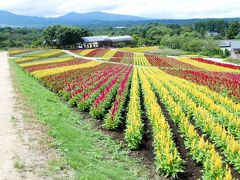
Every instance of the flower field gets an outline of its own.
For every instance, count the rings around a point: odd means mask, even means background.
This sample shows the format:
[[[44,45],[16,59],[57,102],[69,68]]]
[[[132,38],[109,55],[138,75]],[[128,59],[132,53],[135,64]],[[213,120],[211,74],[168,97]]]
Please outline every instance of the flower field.
[[[240,66],[220,63],[215,62],[211,61],[201,58],[180,57],[172,58],[162,57],[157,55],[151,54],[141,53],[145,51],[138,50],[140,51],[126,51],[130,48],[110,49],[99,48],[99,49],[74,50],[73,52],[80,55],[84,57],[94,57],[103,60],[113,62],[117,62],[125,64],[129,64],[143,66],[153,66],[167,68],[187,69],[202,70],[216,72],[231,72],[240,73]],[[138,49],[144,49],[142,48],[135,48]]]
[[[39,51],[27,53],[19,54],[18,55],[19,58],[15,61],[20,64],[23,63],[34,62],[32,61],[48,58],[55,57],[65,54],[60,50],[42,50],[44,51]]]
[[[144,47],[130,48],[119,48],[118,50],[124,51],[131,52],[143,53],[150,52],[158,50],[158,47],[157,46],[154,46],[150,47]]]
[[[52,91],[58,94],[71,107],[76,108],[83,113],[88,113],[92,118],[101,121],[101,127],[107,130],[120,132],[128,149],[141,151],[145,148],[149,153],[153,153],[153,159],[156,171],[160,174],[168,177],[186,179],[222,179],[227,180],[240,179],[240,66],[222,64],[199,58],[189,58],[183,57],[171,58],[141,53],[146,51],[131,52],[124,49],[117,50],[113,49],[88,49],[71,51],[84,57],[83,58],[65,57],[63,52],[59,50],[49,50],[33,53],[23,52],[29,55],[19,55],[14,58],[15,62],[26,72]],[[96,57],[96,60],[91,60],[86,57]]]
[[[239,69],[237,69],[230,67],[226,67],[227,65],[224,67],[225,66],[220,66],[215,63],[214,65],[214,63],[210,64],[210,61],[208,61],[209,63],[204,62],[202,58],[202,61],[196,60],[198,58],[193,59],[181,57],[176,59],[182,62],[187,63],[192,65],[203,69],[208,71],[217,72],[234,72],[238,73],[240,72]]]
[[[9,55],[12,56],[17,55],[23,53],[29,52],[32,50],[26,49],[17,49],[9,51]]]

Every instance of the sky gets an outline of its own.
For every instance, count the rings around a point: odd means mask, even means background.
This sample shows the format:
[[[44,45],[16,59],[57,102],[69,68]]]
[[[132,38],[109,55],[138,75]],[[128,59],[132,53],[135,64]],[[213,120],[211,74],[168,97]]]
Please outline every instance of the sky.
[[[97,11],[111,13],[132,15],[151,18],[164,19],[180,19],[203,18],[215,18],[236,17],[240,17],[240,0],[0,0],[0,10],[6,10],[17,14],[24,15],[28,15],[48,17],[54,17],[63,15],[70,12],[74,12],[83,13]]]

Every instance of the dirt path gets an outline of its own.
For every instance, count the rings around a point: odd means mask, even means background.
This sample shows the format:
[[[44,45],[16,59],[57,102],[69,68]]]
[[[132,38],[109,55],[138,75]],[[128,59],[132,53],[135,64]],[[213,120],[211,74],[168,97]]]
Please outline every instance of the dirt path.
[[[19,147],[19,141],[17,137],[16,129],[14,128],[12,124],[11,119],[13,115],[14,101],[14,92],[11,81],[9,66],[8,61],[8,57],[7,53],[3,52],[0,52],[0,179],[12,179],[17,177],[14,168],[13,160],[15,156],[16,152],[16,151]]]
[[[231,62],[226,62],[222,59],[218,58],[205,58],[205,59],[219,63],[228,64],[232,65],[239,66],[238,64],[230,63]]]
[[[90,57],[82,56],[74,53],[68,50],[62,50],[63,52],[67,54],[76,58],[80,58],[89,60],[101,62],[105,63],[118,64],[122,64],[124,63],[117,62],[107,61],[100,59],[102,58]],[[127,65],[129,64],[125,64],[123,65]]]
[[[15,81],[11,76],[12,76],[8,62],[8,54],[5,52],[0,52],[0,180],[33,180],[48,179],[73,179],[73,172],[70,170],[66,172],[49,170],[48,164],[52,162],[57,162],[60,156],[56,150],[49,147],[49,143],[53,140],[48,135],[47,128],[40,123],[36,118],[29,107],[25,104],[26,100],[21,95],[14,87]]]

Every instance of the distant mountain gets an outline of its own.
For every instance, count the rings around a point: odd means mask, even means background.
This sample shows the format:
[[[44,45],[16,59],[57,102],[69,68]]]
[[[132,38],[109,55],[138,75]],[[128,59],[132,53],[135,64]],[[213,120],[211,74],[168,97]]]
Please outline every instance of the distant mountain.
[[[1,24],[5,26],[14,26],[12,27],[18,26],[23,27],[21,26],[32,27],[37,27],[42,24],[43,24],[43,26],[47,24],[47,19],[42,17],[31,16],[27,16],[17,15],[16,14],[5,11],[1,11],[0,9],[0,24]]]
[[[151,19],[140,17],[127,15],[113,14],[106,13],[100,12],[94,12],[86,13],[82,14],[74,12],[72,12],[54,19],[61,20],[66,20],[83,21],[134,21],[145,20],[149,20]]]
[[[47,18],[34,16],[30,16],[16,15],[16,14],[5,11],[0,10],[0,24],[1,24],[5,26],[7,25],[12,26],[35,27],[40,27],[38,28],[45,27],[51,25],[57,24],[76,25],[93,25],[113,23],[113,22],[117,24],[123,25],[130,22],[147,21],[152,19],[145,18],[141,17],[125,15],[113,14],[100,12],[82,13],[71,12],[63,16],[52,18]]]
[[[210,19],[152,19],[134,16],[117,14],[113,14],[100,12],[80,13],[72,12],[62,16],[52,18],[48,18],[33,16],[27,16],[19,15],[6,11],[0,10],[0,27],[10,26],[15,27],[26,27],[43,28],[48,26],[57,24],[66,25],[70,25],[93,26],[128,26],[140,24],[156,23],[173,24],[189,24],[205,20],[212,20]],[[240,21],[240,18],[223,18],[224,20],[229,21],[236,20]]]

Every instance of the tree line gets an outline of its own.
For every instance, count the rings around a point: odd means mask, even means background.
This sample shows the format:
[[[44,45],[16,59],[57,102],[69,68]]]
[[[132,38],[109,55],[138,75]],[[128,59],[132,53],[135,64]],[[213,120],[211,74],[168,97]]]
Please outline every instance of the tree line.
[[[89,36],[92,35],[91,33],[88,29],[80,27],[63,26],[59,25],[54,25],[56,26],[51,26],[46,29],[41,29],[19,28],[12,28],[10,27],[0,28],[0,49],[19,48],[31,48],[42,47],[61,48],[72,49],[77,48],[78,44],[81,43],[81,37],[85,36]]]
[[[92,30],[94,34],[119,35],[123,35],[128,34],[134,37],[134,41],[132,42],[132,46],[153,46],[158,45],[163,48],[165,47],[173,49],[177,49],[190,52],[197,53],[201,53],[208,56],[217,55],[224,57],[229,55],[229,52],[224,52],[220,49],[216,40],[231,39],[240,39],[240,23],[236,21],[229,22],[222,20],[209,20],[188,25],[166,24],[160,24],[154,23],[146,25],[140,25],[129,28],[118,29],[111,27],[99,29],[97,31],[93,29]]]
[[[240,39],[240,23],[236,21],[229,22],[222,20],[211,20],[207,21],[204,21],[187,25],[167,24],[153,23],[145,25],[138,25],[124,28],[104,27],[95,27],[91,28],[77,27],[61,26],[59,25],[51,26],[46,29],[9,28],[0,28],[0,48],[27,47],[37,47],[66,48],[77,48],[78,44],[81,43],[81,37],[95,35],[107,35],[111,36],[126,35],[130,35],[135,39],[127,46],[155,46],[166,47],[174,49],[178,49],[191,52],[201,52],[205,55],[213,55],[218,54],[224,56],[225,53],[220,50],[216,41],[222,39]],[[121,43],[120,46],[124,46],[127,44]]]
[[[41,46],[42,44],[42,30],[38,29],[22,28],[16,28],[6,27],[4,28],[0,28],[0,49],[17,48],[24,48]]]
[[[227,22],[223,20],[212,20],[208,21],[205,21],[194,24],[194,29],[204,37],[204,36],[206,32],[207,31],[211,33],[217,33],[215,37],[215,39],[239,39],[240,37],[240,23],[237,21]]]

